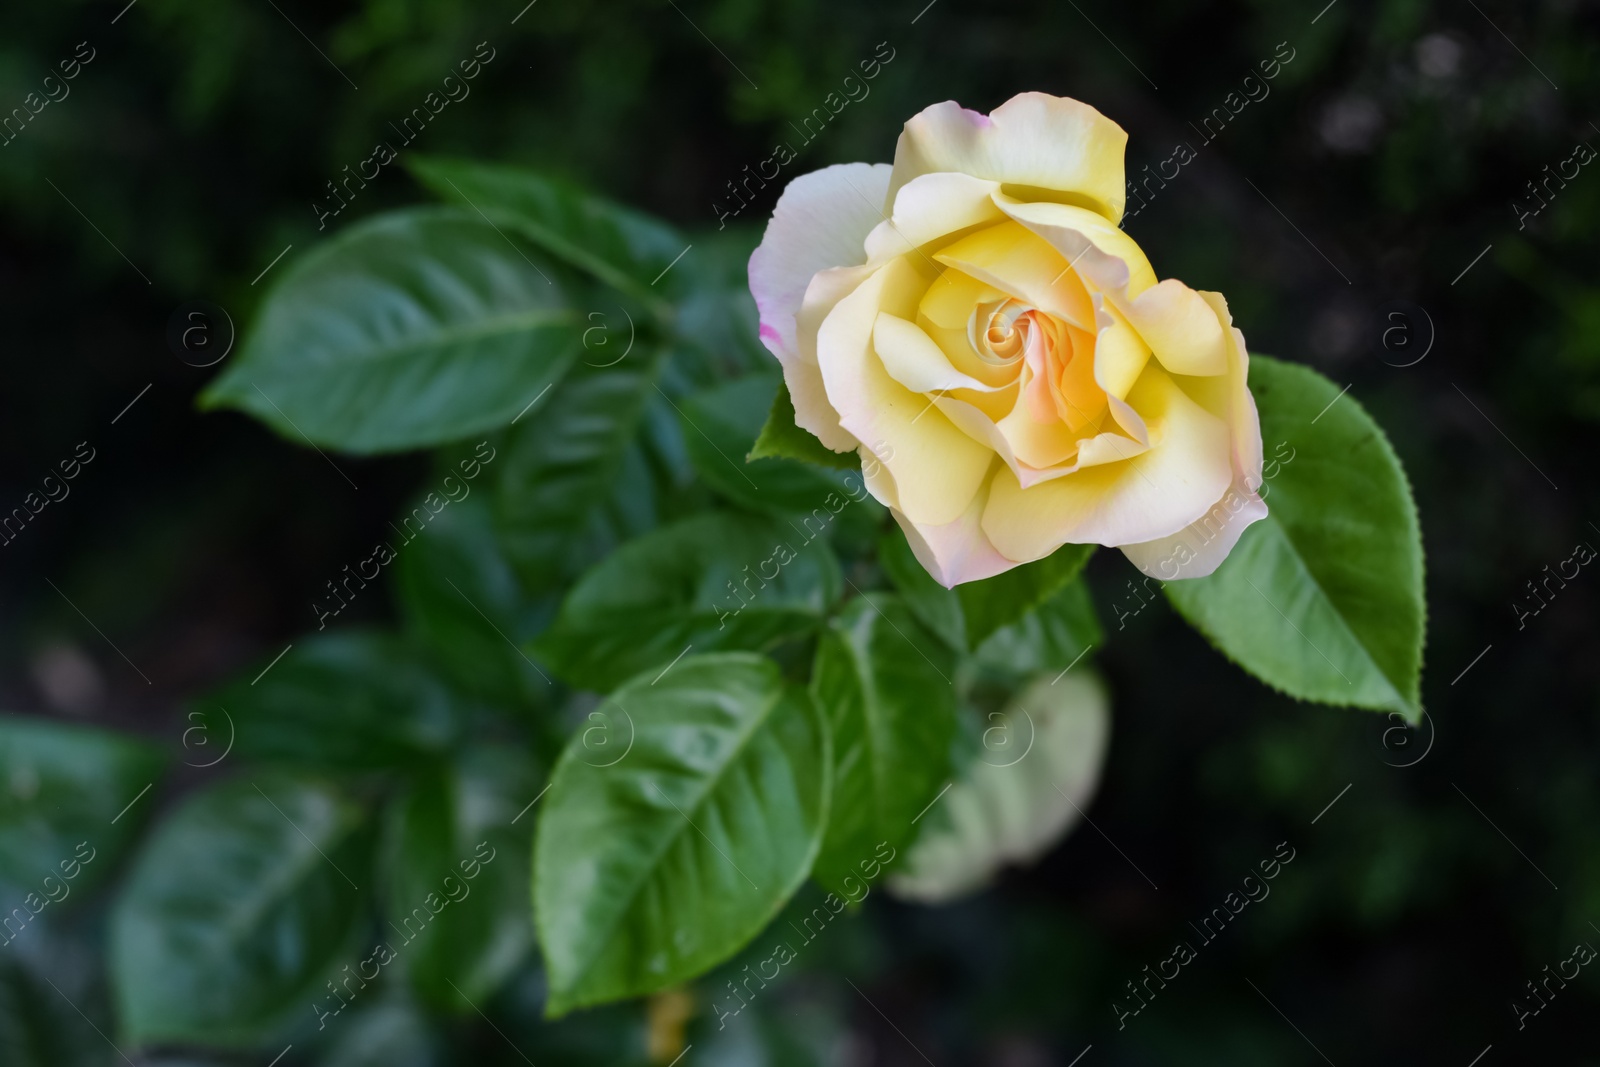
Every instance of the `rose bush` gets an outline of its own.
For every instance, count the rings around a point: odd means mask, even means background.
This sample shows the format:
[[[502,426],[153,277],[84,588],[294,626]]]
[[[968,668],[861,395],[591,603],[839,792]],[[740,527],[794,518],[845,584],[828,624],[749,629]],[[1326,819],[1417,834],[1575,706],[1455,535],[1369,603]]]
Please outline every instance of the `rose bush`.
[[[868,488],[894,514],[922,565],[946,587],[987,578],[1075,543],[1119,547],[1138,568],[1163,580],[1212,574],[1250,524],[1264,517],[1261,439],[1245,345],[1222,296],[1158,277],[1142,251],[1118,226],[1124,206],[1124,130],[1086,103],[1024,92],[986,116],[948,102],[929,107],[905,124],[892,164],[841,164],[798,177],[785,190],[748,269],[764,344],[780,360],[798,424],[836,453],[879,446]]]
[[[305,633],[195,703],[183,745],[213,734],[221,753],[184,762],[222,769],[140,845],[106,927],[117,1025],[132,1044],[280,1048],[292,1037],[330,1064],[332,1042],[365,1042],[362,1019],[393,996],[305,998],[322,976],[357,967],[392,930],[406,964],[382,976],[446,1025],[490,1001],[523,1019],[687,987],[723,1022],[781,1002],[719,993],[783,957],[764,933],[826,925],[878,889],[924,901],[949,900],[1048,850],[1091,803],[1110,733],[1110,689],[1093,680],[1104,575],[1085,575],[1097,543],[1119,547],[1162,584],[1173,609],[1242,669],[1293,698],[1421,717],[1424,564],[1417,511],[1397,455],[1354,394],[1308,367],[1246,352],[1221,298],[1162,280],[1120,228],[1123,131],[1084,104],[1029,93],[985,117],[940,104],[908,123],[893,166],[836,166],[793,182],[765,233],[692,232],[519,167],[425,157],[406,165],[447,203],[385,212],[351,226],[277,269],[249,330],[200,403],[249,411],[289,440],[343,455],[432,449],[436,472],[486,467],[470,493],[438,512],[430,474],[395,528],[439,512],[385,571],[397,618],[354,625],[308,597]],[[43,732],[0,719],[0,778],[39,780],[38,800],[0,813],[0,855],[10,832],[42,879],[85,832],[110,851],[131,845],[161,761],[144,743],[67,725]],[[471,903],[438,911],[438,879],[487,846]],[[347,568],[324,585],[342,603],[377,578]]]

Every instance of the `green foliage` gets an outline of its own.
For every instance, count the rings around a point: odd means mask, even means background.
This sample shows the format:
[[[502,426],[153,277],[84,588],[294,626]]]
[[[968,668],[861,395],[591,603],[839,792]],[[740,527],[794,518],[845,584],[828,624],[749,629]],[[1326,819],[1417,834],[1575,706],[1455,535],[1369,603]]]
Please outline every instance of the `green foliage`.
[[[890,887],[899,897],[932,903],[958,899],[986,885],[1004,865],[1033,863],[1081,816],[1096,788],[1109,738],[1109,701],[1103,684],[1087,668],[1058,676],[1038,678],[1003,711],[990,714],[978,745],[952,786],[926,816],[926,826],[898,871],[891,875]]]
[[[394,805],[385,847],[391,869],[385,912],[394,927],[412,935],[402,946],[412,986],[423,1000],[456,1013],[472,1012],[472,1005],[494,993],[532,947],[532,928],[526,904],[531,835],[512,824],[524,802],[537,796],[537,778],[528,755],[513,749],[474,748],[425,775]]]
[[[1289,442],[1294,454],[1268,486],[1268,517],[1250,527],[1218,570],[1206,578],[1169,582],[1164,588],[1176,607],[1229,657],[1267,683],[1298,699],[1402,713],[1413,723],[1421,718],[1420,683],[1425,618],[1422,545],[1416,510],[1403,469],[1380,428],[1352,397],[1309,369],[1258,356],[1251,359],[1251,386],[1259,407],[1263,440]]]
[[[780,380],[769,413],[749,454],[749,459],[774,458],[788,458],[840,469],[860,469],[860,459],[855,453],[836,453],[826,447],[812,434],[796,425],[793,403],[786,384]]]
[[[236,725],[236,751],[255,760],[351,769],[369,769],[420,761],[447,748],[459,728],[456,702],[444,684],[419,659],[416,647],[396,636],[376,631],[345,629],[300,639],[275,663],[266,663],[197,704],[198,710],[212,715],[211,708],[223,709]]]
[[[688,232],[523,167],[408,156],[410,171],[449,206],[387,212],[357,223],[280,269],[237,354],[202,396],[202,406],[244,409],[293,442],[363,454],[435,448],[427,521],[391,546],[397,626],[326,627],[374,577],[341,574],[313,606],[319,627],[195,705],[233,724],[235,760],[159,825],[110,912],[111,985],[122,1028],[132,1042],[250,1048],[293,1034],[325,1065],[432,1061],[448,1044],[429,1020],[545,1016],[676,989],[739,955],[814,877],[841,913],[856,876],[900,856],[891,887],[916,901],[950,901],[1047,852],[1090,804],[1108,743],[1108,696],[1083,658],[1104,640],[1083,574],[1095,546],[1074,545],[985,581],[941,588],[865,488],[858,456],[834,454],[796,424],[789,392],[758,342],[744,274],[755,231]],[[1313,372],[1257,358],[1253,378],[1265,435],[1300,451],[1271,484],[1271,509],[1214,577],[1168,586],[1179,610],[1230,656],[1271,685],[1304,698],[1417,713],[1422,631],[1420,541],[1405,478],[1376,424]],[[82,835],[117,849],[141,820],[112,833],[99,826],[161,768],[148,747],[85,732],[0,723],[0,859],[24,874]],[[33,974],[0,967],[0,1048],[65,1059],[32,1020]],[[384,951],[400,962],[352,1002],[335,988]],[[767,1007],[718,1042],[773,1027]],[[590,1059],[635,1054],[574,1039]],[[538,1038],[562,1049],[564,1031],[547,1025]]]
[[[11,1067],[89,1067],[103,1063],[103,1046],[90,1045],[89,1040],[99,1040],[92,1032],[85,1034],[71,1007],[56,990],[52,990],[46,978],[8,952],[7,958],[0,958],[0,1061]]]
[[[798,529],[754,516],[710,512],[664,527],[622,547],[584,575],[568,595],[550,629],[535,642],[535,651],[562,680],[604,693],[628,677],[654,666],[659,669],[692,647],[702,653],[722,649],[764,649],[784,638],[802,635],[817,628],[842,589],[838,563],[823,539],[808,541]]]
[[[977,649],[994,633],[1015,623],[1064,589],[1081,571],[1097,546],[1089,545],[1065,545],[1046,558],[1013,569],[986,580],[965,583],[952,590],[945,589],[919,564],[899,529],[884,535],[879,547],[883,566],[914,612],[953,647],[962,650]]]
[[[936,641],[896,598],[882,596],[854,598],[832,623],[819,645],[812,681],[814,700],[828,718],[833,745],[833,795],[826,839],[813,876],[841,896],[846,896],[844,878],[858,874],[858,863],[872,856],[881,843],[897,851],[914,832],[913,821],[947,780],[951,745],[957,728],[956,691],[937,663],[945,654]]]
[[[555,279],[512,240],[472,212],[435,208],[393,213],[354,226],[292,265],[278,282],[237,356],[201,397],[202,407],[230,406],[247,411],[289,439],[356,452],[381,452],[438,444],[508,425],[562,376],[578,352],[577,319]]]
[[[628,531],[610,531],[604,506],[624,478],[627,491],[636,498],[649,496],[648,480],[624,465],[635,441],[664,362],[660,354],[638,351],[611,365],[587,352],[568,378],[562,382],[539,417],[526,420],[509,432],[496,475],[496,519],[506,552],[532,590],[550,589],[577,576]]]
[[[493,522],[493,507],[483,486],[477,494],[452,504],[431,521],[425,534],[398,554],[395,577],[397,609],[416,645],[433,649],[439,666],[456,688],[485,699],[514,705],[547,695],[550,683],[516,645],[537,625],[538,613],[501,548]]]
[[[159,750],[145,743],[111,733],[35,720],[0,719],[0,841],[0,886],[7,882],[51,901],[58,895],[61,903],[106,878],[154,805],[148,800],[141,810],[122,811],[162,776],[166,760]],[[94,860],[83,864],[79,844],[86,845]]]
[[[786,684],[774,664],[754,654],[688,656],[660,678],[643,675],[614,692],[606,706],[631,721],[632,746],[625,757],[600,767],[578,736],[558,763],[538,822],[533,889],[536,921],[550,981],[547,1011],[554,1016],[588,1004],[670,988],[731,956],[766,925],[805,878],[820,848],[829,798],[828,727],[803,689]]]
[[[672,228],[651,217],[522,168],[450,159],[412,156],[407,163],[412,171],[433,192],[494,222],[508,225],[549,252],[607,285],[660,309],[665,294],[677,290],[676,282],[659,291],[653,288],[688,245]]]
[[[849,479],[797,459],[760,455],[761,412],[782,381],[776,375],[762,374],[745,377],[701,391],[685,400],[680,409],[689,456],[700,479],[733,503],[755,511],[784,516],[840,513],[848,497],[853,505],[867,496],[859,475]]]
[[[1015,677],[1064,670],[1104,639],[1086,583],[1078,577],[1017,622],[994,631],[974,652],[974,661],[982,667],[1004,671]]]
[[[372,837],[366,812],[333,786],[300,776],[263,776],[247,781],[234,781],[196,793],[161,826],[139,860],[113,915],[110,945],[111,965],[123,1026],[134,1041],[192,1041],[226,1045],[250,1043],[319,996],[323,984],[352,949],[364,901],[360,884],[368,877]]]

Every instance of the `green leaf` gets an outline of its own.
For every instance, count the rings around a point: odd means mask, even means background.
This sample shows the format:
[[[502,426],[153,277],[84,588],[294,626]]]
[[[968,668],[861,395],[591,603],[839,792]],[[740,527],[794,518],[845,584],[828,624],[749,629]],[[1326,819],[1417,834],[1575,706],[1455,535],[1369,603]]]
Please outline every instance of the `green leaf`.
[[[897,598],[879,595],[854,599],[834,621],[820,642],[812,678],[812,695],[829,722],[833,746],[834,783],[830,821],[813,876],[826,887],[846,897],[845,877],[859,877],[882,843],[898,851],[915,829],[913,821],[950,777],[950,748],[956,732],[957,703],[953,684],[937,663],[949,656]]]
[[[750,459],[773,458],[788,458],[843,470],[860,470],[860,461],[858,453],[836,453],[822,444],[812,433],[797,426],[792,399],[785,384],[780,379],[768,416],[748,454]]]
[[[342,630],[298,640],[276,663],[264,662],[195,707],[214,720],[216,708],[224,711],[236,727],[235,754],[251,759],[340,768],[366,769],[418,763],[449,746],[458,731],[454,698],[407,641],[376,631]]]
[[[1271,686],[1297,699],[1403,713],[1412,722],[1420,720],[1420,678],[1425,629],[1422,546],[1417,513],[1402,466],[1382,431],[1355,399],[1309,368],[1252,355],[1249,381],[1259,409],[1263,441],[1274,456],[1281,441],[1292,450],[1266,488],[1269,516],[1249,527],[1223,564],[1209,577],[1168,582],[1164,589],[1179,612],[1227,656]]]
[[[0,1062],[9,1067],[107,1067],[106,1045],[83,1021],[65,997],[71,995],[51,988],[49,982],[64,981],[59,974],[53,979],[26,964],[15,948],[0,956]],[[72,962],[57,960],[56,965],[74,966]],[[109,1020],[102,1023],[109,1029]]]
[[[37,894],[47,908],[59,897],[60,904],[102,882],[115,868],[121,853],[154,808],[155,801],[148,795],[131,808],[127,807],[164,775],[165,756],[153,745],[100,730],[39,720],[10,717],[0,719],[0,879]],[[82,842],[93,859],[83,863]],[[0,940],[15,936],[14,931],[0,933]]]
[[[849,510],[843,521],[874,526],[883,514],[881,506],[871,498],[859,473],[845,474],[785,458],[746,458],[758,433],[761,410],[781,381],[776,375],[752,375],[704,390],[684,400],[678,408],[689,456],[700,479],[730,501],[748,509],[778,516],[808,516],[808,526],[832,525],[833,517]]]
[[[915,557],[902,531],[896,526],[881,535],[878,547],[878,560],[886,575],[905,602],[918,619],[954,650],[968,651],[967,626],[960,598],[956,592],[940,585]]]
[[[640,351],[609,367],[581,360],[544,409],[520,422],[508,436],[497,474],[496,499],[497,524],[508,554],[531,589],[540,590],[570,582],[606,546],[590,536],[598,509],[606,501],[638,430],[663,362],[660,354]]]
[[[407,156],[407,167],[433,193],[517,230],[549,252],[599,280],[662,311],[669,295],[678,291],[675,281],[665,281],[673,264],[689,243],[670,226],[652,217],[523,168],[440,157]]]
[[[367,1005],[353,1005],[351,1016],[340,1016],[339,1027],[322,1056],[317,1056],[317,1067],[441,1067],[451,1061],[443,1053],[444,1042],[416,1001],[394,995],[390,995]]]
[[[386,913],[396,952],[405,958],[413,987],[425,1002],[461,1014],[493,995],[532,948],[532,931],[527,908],[527,874],[531,858],[529,820],[513,827],[523,807],[537,796],[537,776],[531,759],[515,747],[474,748],[425,777],[397,803],[389,829],[388,850],[391,870]]]
[[[699,230],[689,234],[694,249],[682,258],[660,285],[676,281],[677,307],[671,323],[672,334],[691,350],[684,355],[703,354],[707,382],[774,368],[773,356],[759,340],[759,315],[749,287],[748,262],[763,236],[763,227],[751,225]]]
[[[645,674],[617,691],[600,710],[632,722],[633,745],[626,755],[603,766],[590,765],[594,755],[576,738],[561,757],[542,805],[535,846],[534,912],[549,981],[547,1014],[673,987],[728,958],[764,928],[804,880],[816,857],[827,817],[829,762],[826,724],[803,689],[785,685],[776,664],[753,654],[688,656],[657,681]]]
[[[553,625],[535,643],[535,651],[558,676],[579,687],[605,692],[622,680],[653,666],[660,669],[691,647],[697,654],[722,649],[758,649],[816,628],[841,589],[839,566],[823,540],[807,540],[806,530],[756,517],[712,512],[696,515],[625,545],[586,574],[566,598]]]
[[[326,1050],[316,1061],[317,1067],[439,1067],[449,1061],[442,1055],[440,1038],[429,1025],[428,1018],[413,1001],[396,996],[391,996],[368,1005],[355,1005],[356,1013],[340,1020],[337,1033]]]
[[[306,1025],[322,1010],[338,1009],[340,1002],[322,991],[324,979],[351,955],[365,896],[358,886],[367,880],[370,843],[362,811],[328,786],[304,779],[266,776],[212,787],[195,794],[159,829],[142,854],[111,918],[110,969],[122,1026],[135,1043],[167,1041],[243,1044],[260,1038],[293,1015]]]
[[[985,887],[1005,865],[1031,864],[1051,849],[1081,817],[1097,787],[1109,737],[1109,707],[1103,684],[1085,667],[1052,679],[1041,677],[1001,713],[991,716],[972,762],[924,818],[919,836],[888,883],[894,895],[927,903],[944,903]]]
[[[576,319],[552,277],[506,236],[473,213],[438,208],[385,214],[351,227],[289,267],[272,291],[237,354],[199,399],[203,408],[228,406],[249,412],[292,441],[367,453],[423,447],[482,433],[508,424],[564,374],[579,349]]]
[[[539,618],[502,550],[494,529],[493,506],[482,483],[477,491],[440,512],[430,523],[425,534],[399,551],[396,566],[397,607],[409,630],[437,653],[436,659],[457,688],[483,698],[513,706],[525,705],[549,694],[550,683],[520,649],[520,642],[533,634]]]
[[[1024,676],[1064,670],[1104,639],[1085,581],[1079,576],[1051,598],[1017,622],[994,631],[974,653],[978,665],[1016,676]]]
[[[1055,595],[1080,573],[1097,546],[1068,544],[1063,546],[1046,558],[1025,564],[991,578],[958,586],[955,591],[961,603],[969,648],[979,648],[991,634],[1022,619],[1029,613]]]
[[[1092,545],[1064,545],[1048,557],[1015,568],[985,580],[963,584],[952,590],[944,589],[917,561],[900,529],[886,533],[880,544],[880,560],[887,574],[918,617],[955,648],[962,651],[979,648],[992,633],[1020,621],[1067,586],[1079,574],[1096,547]]]

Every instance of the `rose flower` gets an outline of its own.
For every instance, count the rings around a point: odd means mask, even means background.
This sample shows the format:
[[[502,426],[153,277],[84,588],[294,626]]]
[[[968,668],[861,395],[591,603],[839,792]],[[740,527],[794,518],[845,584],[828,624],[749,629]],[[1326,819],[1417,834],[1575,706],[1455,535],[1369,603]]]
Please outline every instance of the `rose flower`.
[[[1158,277],[1138,245],[1117,227],[1124,207],[1124,130],[1085,103],[1025,92],[985,116],[949,102],[931,106],[905,124],[892,164],[836,165],[799,177],[785,188],[748,270],[764,343],[780,362],[798,424],[835,452],[862,450],[869,490],[892,511],[921,563],[945,586],[986,578],[1074,543],[1119,547],[1140,570],[1162,579],[1200,577],[1215,570],[1248,525],[1267,514],[1260,496],[1262,449],[1245,345],[1221,296]]]

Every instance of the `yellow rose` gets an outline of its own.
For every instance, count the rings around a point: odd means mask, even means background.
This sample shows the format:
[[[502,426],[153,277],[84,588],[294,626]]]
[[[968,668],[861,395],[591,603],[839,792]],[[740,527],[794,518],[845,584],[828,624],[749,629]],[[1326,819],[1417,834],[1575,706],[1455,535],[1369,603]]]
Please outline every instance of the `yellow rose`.
[[[1266,507],[1260,497],[1262,450],[1256,408],[1247,386],[1247,353],[1222,297],[1158,278],[1137,244],[1116,226],[1124,208],[1123,129],[1076,100],[1026,92],[986,116],[946,101],[907,122],[891,165],[838,164],[790,182],[748,267],[764,343],[780,360],[798,423],[834,451],[860,450],[870,492],[891,509],[922,564],[945,586],[986,578],[1074,543],[1119,547],[1142,571],[1162,579],[1209,575]]]

